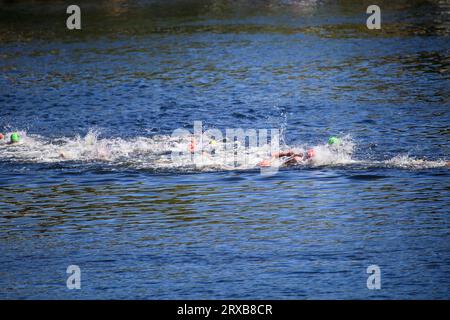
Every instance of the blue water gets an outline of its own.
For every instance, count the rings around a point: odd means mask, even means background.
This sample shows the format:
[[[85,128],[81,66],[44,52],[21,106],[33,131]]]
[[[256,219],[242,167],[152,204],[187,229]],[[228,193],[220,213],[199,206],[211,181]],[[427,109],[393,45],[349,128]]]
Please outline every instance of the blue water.
[[[363,4],[323,3],[305,6],[273,1],[277,6],[233,7],[224,0],[224,7],[174,4],[153,6],[153,2],[124,1],[117,8],[102,2],[88,8],[83,30],[76,34],[63,29],[65,7],[58,3],[36,4],[21,2],[0,7],[0,133],[21,132],[23,143],[14,147],[0,144],[0,298],[51,299],[236,299],[450,299],[450,179],[449,84],[450,48],[447,10],[436,5],[402,1],[395,5],[384,4],[382,31],[367,31]],[[329,135],[345,137],[355,146],[347,162],[328,157],[322,163],[282,168],[276,175],[266,176],[256,166],[234,169],[226,167],[188,168],[165,161],[172,131],[178,128],[192,129],[194,121],[202,121],[204,128],[279,128],[283,131],[284,147],[324,146]],[[375,264],[381,268],[381,290],[368,290],[366,267]],[[81,267],[81,290],[69,290],[66,286],[68,265]],[[45,17],[40,26],[36,17]]]

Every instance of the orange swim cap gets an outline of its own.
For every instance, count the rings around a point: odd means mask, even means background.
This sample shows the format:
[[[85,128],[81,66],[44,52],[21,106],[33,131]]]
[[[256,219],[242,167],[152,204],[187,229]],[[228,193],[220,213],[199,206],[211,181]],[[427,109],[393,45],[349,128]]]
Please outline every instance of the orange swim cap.
[[[191,139],[193,140],[188,144],[188,148],[189,152],[193,153],[194,152],[195,152],[196,147],[196,143],[195,139]]]

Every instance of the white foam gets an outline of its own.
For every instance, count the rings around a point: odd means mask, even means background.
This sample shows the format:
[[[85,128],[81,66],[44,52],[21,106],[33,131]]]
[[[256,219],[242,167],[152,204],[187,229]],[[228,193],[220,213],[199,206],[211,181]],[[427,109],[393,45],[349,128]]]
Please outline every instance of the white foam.
[[[420,169],[435,168],[447,166],[447,161],[443,160],[429,161],[430,160],[419,159],[405,155],[398,155],[384,162],[387,166],[392,167],[408,169]]]
[[[351,159],[355,148],[355,145],[351,137],[348,135],[341,138],[339,144],[334,145],[330,146],[327,144],[318,145],[314,147],[315,155],[312,159],[312,164],[316,166],[335,165],[341,165],[352,164],[358,161]]]
[[[192,137],[173,137],[166,135],[147,137],[140,136],[131,139],[113,138],[99,138],[100,132],[91,129],[84,137],[77,136],[73,138],[63,137],[56,139],[51,139],[37,135],[29,135],[24,131],[18,132],[22,138],[20,143],[8,145],[4,142],[0,143],[0,159],[24,162],[49,163],[73,161],[78,162],[102,162],[139,169],[189,170],[208,171],[235,170],[245,170],[257,168],[259,162],[270,157],[271,151],[269,145],[251,148],[243,146],[237,142],[222,142],[203,139],[204,153],[198,153],[195,164],[188,152],[188,144],[192,141]],[[290,147],[283,146],[283,150],[291,149],[304,153],[310,148],[314,148],[315,156],[310,160],[305,161],[302,165],[311,166],[330,166],[356,164],[363,164],[370,167],[384,166],[411,169],[443,167],[447,165],[447,160],[429,161],[406,156],[397,156],[387,161],[372,161],[358,160],[351,158],[355,149],[355,144],[350,136],[344,136],[338,145],[329,146],[325,144],[310,146],[303,145]],[[184,157],[172,158],[172,152],[185,152]],[[9,139],[11,133],[7,133],[5,140]],[[274,166],[282,165],[281,159]]]

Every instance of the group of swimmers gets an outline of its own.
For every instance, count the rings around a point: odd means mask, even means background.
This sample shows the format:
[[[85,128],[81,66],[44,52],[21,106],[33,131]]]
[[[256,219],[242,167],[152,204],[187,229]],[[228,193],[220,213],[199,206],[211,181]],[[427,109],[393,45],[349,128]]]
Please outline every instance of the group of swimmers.
[[[304,163],[312,160],[316,154],[314,149],[311,148],[304,152],[297,151],[292,149],[285,151],[276,152],[272,154],[270,159],[266,159],[259,162],[257,165],[261,167],[269,167],[281,160],[282,165],[291,165],[304,164]],[[6,139],[6,136],[0,132],[0,144],[6,144],[11,145],[20,143],[22,138],[17,132],[10,133],[9,139]],[[341,145],[341,139],[337,137],[331,136],[328,140],[328,145],[331,147],[335,147]],[[188,146],[188,150],[193,154],[197,148],[197,146],[194,139]],[[65,152],[61,152],[60,157],[66,158]],[[450,162],[447,162],[446,165],[450,167]],[[212,141],[211,144],[216,144],[216,141]]]
[[[260,167],[269,167],[281,161],[281,165],[286,165],[286,166],[302,164],[312,160],[315,155],[316,155],[315,151],[312,147],[305,152],[297,151],[292,149],[285,151],[275,152],[271,154],[271,158],[260,161],[257,165]],[[334,136],[330,136],[328,140],[328,145],[335,147],[341,144],[341,139]],[[193,154],[198,148],[197,141],[194,138],[188,145],[188,151]],[[202,152],[202,156],[208,156],[207,152]],[[217,143],[214,139],[209,144],[215,144]]]
[[[15,132],[10,135],[9,141],[7,141],[6,140],[4,134],[0,133],[0,142],[4,142],[3,143],[6,141],[6,144],[15,144],[20,142],[21,140],[21,138],[19,134]]]

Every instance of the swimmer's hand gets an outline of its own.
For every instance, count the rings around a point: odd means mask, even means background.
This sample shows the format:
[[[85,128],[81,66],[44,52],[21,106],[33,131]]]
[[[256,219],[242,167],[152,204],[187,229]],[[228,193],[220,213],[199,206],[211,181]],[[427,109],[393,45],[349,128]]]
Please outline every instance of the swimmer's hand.
[[[272,161],[268,159],[267,159],[260,161],[257,165],[261,167],[270,167],[272,165]]]

